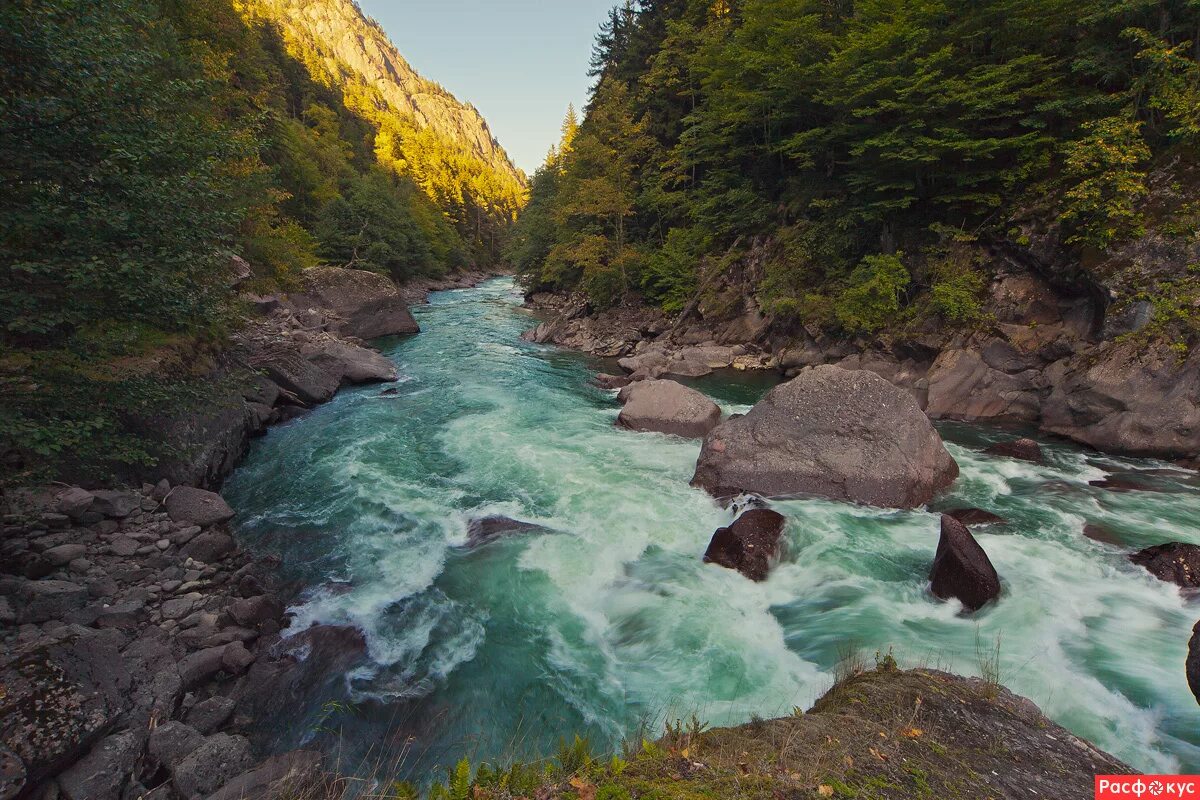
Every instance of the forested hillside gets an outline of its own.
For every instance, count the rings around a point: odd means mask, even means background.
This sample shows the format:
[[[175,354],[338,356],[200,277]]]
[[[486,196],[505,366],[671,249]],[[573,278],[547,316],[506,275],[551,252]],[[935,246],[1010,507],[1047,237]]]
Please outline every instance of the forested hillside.
[[[307,39],[289,34],[274,4],[225,0],[16,1],[0,8],[0,335],[0,453],[18,478],[33,466],[67,456],[75,464],[152,459],[143,440],[128,433],[127,419],[203,396],[205,376],[235,320],[232,287],[243,258],[254,272],[243,286],[260,291],[289,288],[300,270],[319,263],[373,270],[399,280],[465,266],[493,264],[525,189],[497,145],[486,155],[474,141],[458,141],[389,103],[373,88]],[[447,115],[465,114],[464,130],[477,125],[478,114],[443,95]],[[375,30],[350,4],[356,24]],[[332,0],[328,4],[345,19],[348,8]]]
[[[1087,281],[1089,269],[1114,269],[1105,254],[1151,229],[1170,237],[1195,237],[1200,213],[1193,171],[1200,134],[1200,6],[1193,0],[1115,2],[1105,0],[992,0],[983,3],[793,0],[645,0],[616,9],[598,37],[593,64],[596,83],[583,122],[568,118],[561,144],[533,179],[531,200],[512,242],[509,255],[536,288],[582,289],[597,307],[636,295],[676,312],[704,291],[705,284],[764,240],[765,263],[752,288],[761,307],[779,323],[800,322],[846,332],[867,332],[932,319],[961,324],[977,314],[989,247],[1029,248],[1031,235],[1049,235],[1058,256],[1081,267],[1072,280]],[[1159,318],[1195,333],[1196,265],[1183,275],[1160,276],[1137,287],[1155,301]]]

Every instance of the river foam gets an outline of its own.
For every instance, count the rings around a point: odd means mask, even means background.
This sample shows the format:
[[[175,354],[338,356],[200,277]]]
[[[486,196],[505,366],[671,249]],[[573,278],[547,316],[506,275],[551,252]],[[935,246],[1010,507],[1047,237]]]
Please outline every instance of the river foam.
[[[731,516],[689,483],[699,443],[617,429],[612,395],[587,384],[595,365],[583,356],[520,342],[517,335],[532,324],[509,280],[495,280],[477,289],[439,293],[417,310],[424,334],[384,345],[406,376],[396,396],[381,397],[377,386],[346,391],[328,405],[267,434],[226,487],[243,536],[252,546],[281,554],[288,574],[312,586],[296,609],[295,629],[317,622],[357,625],[368,635],[370,664],[345,677],[345,698],[356,710],[341,726],[345,744],[366,748],[401,731],[415,772],[457,760],[545,754],[561,739],[582,731],[602,745],[692,713],[713,724],[731,724],[805,708],[828,687],[847,648],[894,653],[901,664],[924,664],[979,675],[999,650],[1000,678],[1063,724],[1144,771],[1200,771],[1200,713],[1182,671],[1187,639],[1200,607],[1125,559],[1127,550],[1173,539],[1200,543],[1200,490],[1192,475],[1155,462],[1093,455],[1052,443],[1044,466],[982,455],[982,447],[1002,434],[966,426],[942,426],[963,475],[936,507],[977,506],[1003,515],[1010,524],[976,529],[1005,583],[1002,600],[972,617],[929,597],[925,578],[937,541],[938,515],[928,511],[886,511],[812,499],[777,503],[788,519],[787,554],[766,582],[757,584],[699,559],[712,533]],[[545,529],[467,548],[471,518],[510,516]],[[710,378],[696,383],[730,412],[746,410],[755,391],[734,379]],[[1137,471],[1168,492],[1117,494],[1089,486],[1087,481]],[[1101,525],[1119,546],[1083,536],[1087,523]],[[296,711],[317,718],[326,696]]]

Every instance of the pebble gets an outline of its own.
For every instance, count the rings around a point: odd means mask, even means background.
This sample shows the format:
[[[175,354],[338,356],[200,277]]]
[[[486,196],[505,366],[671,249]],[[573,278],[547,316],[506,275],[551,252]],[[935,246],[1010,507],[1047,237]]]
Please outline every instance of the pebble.
[[[165,551],[171,546],[171,542],[167,539],[159,539],[156,543],[156,547],[160,550]]]

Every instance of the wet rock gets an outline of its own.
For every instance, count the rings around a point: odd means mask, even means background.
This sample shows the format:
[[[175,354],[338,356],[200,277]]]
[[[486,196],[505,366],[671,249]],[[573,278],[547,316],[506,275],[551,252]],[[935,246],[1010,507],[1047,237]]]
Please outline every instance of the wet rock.
[[[704,561],[739,571],[751,580],[762,581],[766,579],[772,563],[778,555],[781,537],[786,523],[784,516],[770,509],[755,508],[744,512],[729,526],[718,529],[714,534],[704,555]]]
[[[749,492],[767,496],[814,495],[884,507],[915,507],[926,502],[956,479],[959,470],[930,422],[910,394],[868,371],[848,371],[830,365],[805,370],[796,378],[773,389],[743,417],[729,419],[712,430],[705,439],[692,483],[721,498]]]
[[[294,751],[271,757],[253,769],[232,779],[218,791],[209,796],[206,800],[243,800],[248,797],[257,800],[283,800],[287,798],[308,796],[307,788],[320,780],[321,754],[315,751]]]
[[[471,520],[468,526],[468,547],[478,546],[506,534],[516,534],[542,530],[541,526],[531,523],[521,521],[502,516],[490,516]]]
[[[129,780],[142,748],[142,743],[133,732],[124,732],[109,736],[100,741],[88,754],[58,776],[57,782],[66,800],[120,800],[123,788]]]
[[[985,552],[964,524],[945,514],[941,519],[941,534],[932,568],[929,577],[933,594],[943,600],[957,598],[967,610],[974,611],[1000,596],[1001,588],[999,577]]]
[[[289,304],[298,308],[315,307],[329,313],[332,318],[331,328],[334,332],[366,340],[383,336],[418,333],[420,329],[393,282],[384,276],[369,271],[332,267],[305,269],[300,278],[304,292],[289,297]]]
[[[611,390],[624,388],[632,382],[630,377],[602,373],[598,373],[593,377],[593,382],[598,386],[603,389]]]
[[[233,518],[234,512],[219,494],[201,489],[185,486],[180,486],[173,489],[167,497],[165,502],[166,510],[171,520],[177,522],[187,522],[204,527],[224,522]]]
[[[189,710],[186,717],[186,722],[200,733],[205,735],[215,732],[229,719],[236,707],[236,703],[231,698],[216,695],[198,703]]]
[[[181,555],[208,564],[217,562],[236,549],[232,537],[227,534],[217,531],[209,531],[198,535],[181,548]]]
[[[341,340],[330,338],[324,338],[301,349],[302,353],[308,358],[331,373],[339,375],[341,381],[352,384],[388,382],[397,380],[398,375],[395,364],[379,352]]]
[[[1038,464],[1044,463],[1044,457],[1040,446],[1036,441],[1026,438],[1021,438],[1016,440],[996,443],[986,448],[983,452],[986,454],[1023,460]]]
[[[205,797],[248,769],[253,764],[249,741],[241,736],[219,733],[206,737],[198,747],[175,766],[172,772],[173,781],[178,791],[186,798],[193,799]]]
[[[273,351],[268,359],[263,362],[261,367],[270,379],[288,392],[290,397],[302,404],[301,408],[326,402],[334,396],[340,386],[342,376],[340,370],[331,370],[305,358],[296,348],[280,348]],[[280,408],[281,421],[286,421],[288,410],[298,406],[285,405]]]
[[[687,438],[703,437],[720,422],[721,411],[715,403],[700,392],[672,381],[664,380],[646,380],[631,384],[621,390],[619,397],[624,404],[617,421],[618,425],[631,430],[666,433]]]
[[[1094,487],[1103,489],[1114,492],[1128,492],[1132,491],[1153,492],[1157,492],[1162,490],[1141,482],[1118,476],[1109,476],[1108,478],[1089,481],[1089,485]]]
[[[132,491],[112,490],[101,490],[93,493],[94,498],[89,510],[95,511],[111,518],[125,518],[140,508],[142,498],[140,494]]]
[[[1188,655],[1186,662],[1186,674],[1188,683],[1199,704],[1200,702],[1200,622],[1193,628],[1193,634],[1190,641]]]
[[[275,599],[265,595],[240,599],[231,604],[228,609],[231,618],[241,626],[254,627],[268,620],[278,619],[283,613],[283,608]]]
[[[1118,535],[1113,531],[1105,526],[1095,523],[1085,523],[1083,530],[1083,534],[1088,538],[1103,543],[1123,547],[1124,543]]]
[[[1004,518],[989,511],[973,508],[961,508],[948,510],[943,513],[957,520],[967,526],[972,526],[998,524],[1003,524],[1008,521]]]
[[[1130,556],[1133,563],[1143,567],[1161,580],[1174,583],[1185,588],[1200,588],[1200,545],[1172,542],[1146,548]]]
[[[395,387],[387,388],[380,392],[380,396],[397,396],[399,393],[399,389]]]

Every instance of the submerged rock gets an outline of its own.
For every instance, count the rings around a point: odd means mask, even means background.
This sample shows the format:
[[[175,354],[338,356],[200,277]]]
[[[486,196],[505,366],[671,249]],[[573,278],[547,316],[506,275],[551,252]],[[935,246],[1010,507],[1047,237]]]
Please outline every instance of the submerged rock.
[[[719,424],[721,413],[719,407],[710,399],[698,391],[669,380],[647,380],[634,383],[622,389],[618,398],[625,404],[617,420],[619,426],[633,430],[666,433],[688,438],[701,438]]]
[[[1130,556],[1132,562],[1143,567],[1161,580],[1174,583],[1185,588],[1200,588],[1200,545],[1177,542],[1171,542],[1147,548]]]
[[[933,594],[943,600],[957,598],[967,610],[975,611],[998,597],[1001,591],[999,576],[986,553],[971,534],[967,527],[953,517],[941,515],[941,535],[929,577]]]
[[[1186,662],[1186,674],[1189,686],[1197,700],[1200,704],[1200,622],[1196,622],[1190,642],[1188,656]]]
[[[1028,461],[1032,463],[1040,464],[1044,463],[1044,455],[1038,442],[1028,438],[1021,438],[1016,440],[996,443],[986,448],[983,452],[989,455],[1006,457]]]
[[[622,376],[604,373],[598,373],[594,376],[593,381],[598,387],[609,390],[620,389],[625,387],[632,383],[632,379],[627,376]]]
[[[484,544],[505,534],[517,534],[543,529],[538,524],[524,522],[503,516],[496,515],[473,519],[468,525],[468,547],[474,547]]]
[[[778,555],[781,537],[786,521],[784,516],[770,509],[754,508],[743,513],[729,526],[718,529],[714,534],[704,555],[705,562],[736,570],[752,580],[761,581],[766,579],[773,561]]]
[[[1117,492],[1142,491],[1147,492],[1157,492],[1162,491],[1156,487],[1134,480],[1118,476],[1111,476],[1107,478],[1089,481],[1089,485],[1098,488],[1104,489],[1108,491]]]
[[[692,482],[718,497],[750,492],[768,496],[813,495],[885,507],[915,507],[923,504],[955,480],[959,468],[911,394],[866,371],[848,371],[831,365],[804,370],[798,377],[773,389],[743,417],[728,419],[706,437]]]

